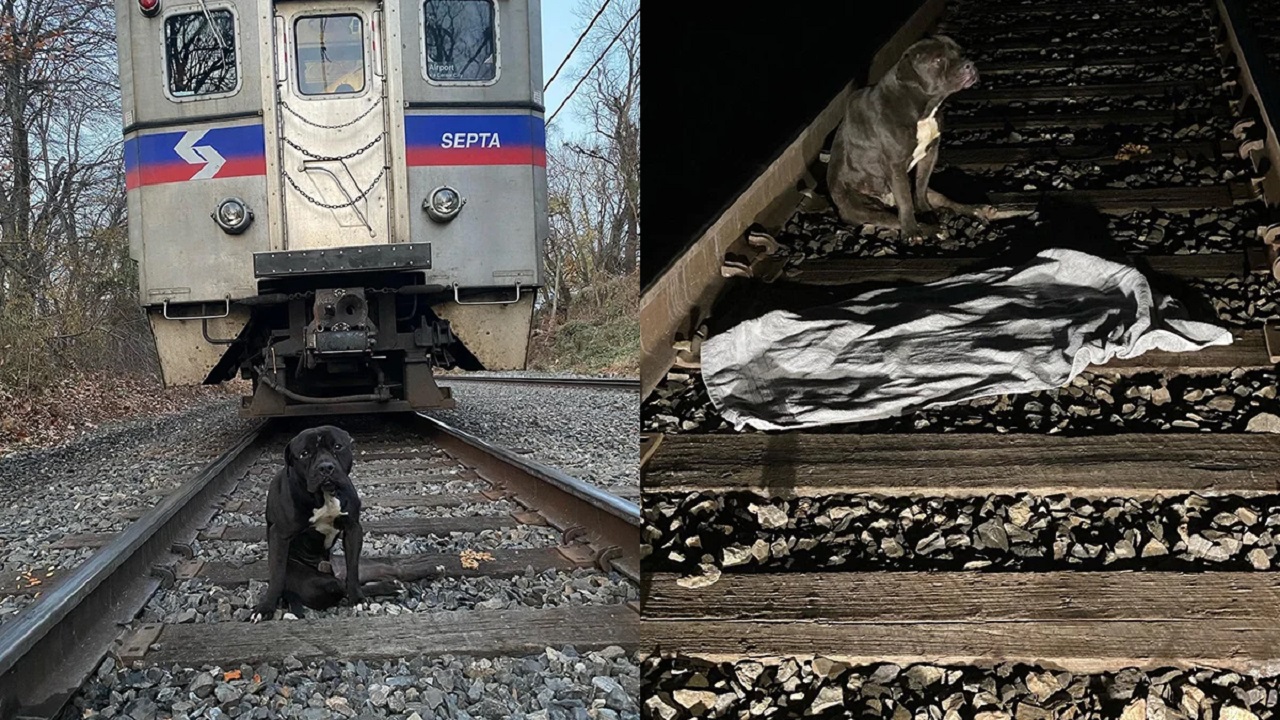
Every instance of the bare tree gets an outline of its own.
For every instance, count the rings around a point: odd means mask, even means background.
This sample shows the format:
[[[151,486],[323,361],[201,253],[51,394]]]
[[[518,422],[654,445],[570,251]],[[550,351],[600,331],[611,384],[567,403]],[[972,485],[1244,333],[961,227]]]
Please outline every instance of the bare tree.
[[[110,331],[103,323],[109,313],[133,306],[135,294],[124,229],[125,207],[119,128],[120,98],[116,73],[114,15],[111,5],[95,0],[0,0],[0,323],[8,341],[0,350],[0,365],[12,353],[23,352],[56,360],[61,357],[67,340],[96,330]]]
[[[627,274],[638,268],[640,245],[640,34],[639,0],[614,0],[597,23],[595,31],[583,42],[585,64],[598,57],[604,57],[590,72],[582,89],[585,95],[577,112],[593,130],[587,136],[567,142],[566,149],[595,161],[590,168],[598,177],[600,207],[597,212],[606,217],[608,226],[600,241],[598,260],[608,272]],[[577,11],[585,20],[596,11],[585,2]]]
[[[549,181],[552,235],[548,243],[546,260],[552,287],[548,293],[554,310],[563,309],[574,291],[598,284],[608,277],[631,275],[638,267],[640,247],[640,67],[639,0],[613,0],[582,43],[576,63],[580,85],[573,110],[589,130],[580,136],[565,137],[562,128],[550,127]],[[585,0],[577,10],[584,28],[599,9],[602,0]]]
[[[43,291],[52,277],[51,258],[78,236],[67,232],[80,224],[76,208],[65,203],[83,191],[85,184],[101,178],[103,168],[114,165],[110,148],[116,144],[110,120],[118,116],[118,90],[115,80],[113,15],[110,6],[90,0],[0,0],[0,106],[3,110],[0,161],[7,170],[0,184],[0,264],[43,311],[48,309]],[[0,293],[9,283],[0,282]]]

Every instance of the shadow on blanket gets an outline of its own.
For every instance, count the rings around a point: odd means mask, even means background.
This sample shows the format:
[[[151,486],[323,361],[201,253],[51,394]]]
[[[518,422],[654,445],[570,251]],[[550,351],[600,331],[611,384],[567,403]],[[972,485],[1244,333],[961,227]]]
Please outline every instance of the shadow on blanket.
[[[1089,203],[1068,198],[1043,200],[1036,209],[1040,219],[1037,225],[1019,230],[1009,239],[1009,250],[998,256],[970,263],[956,269],[956,275],[1002,266],[1018,266],[1029,262],[1041,251],[1051,248],[1071,249],[1133,265],[1147,277],[1154,290],[1179,300],[1187,310],[1190,319],[1208,322],[1218,322],[1217,314],[1199,290],[1183,279],[1155,273],[1143,256],[1136,256],[1127,262],[1124,248],[1109,234],[1107,217]],[[812,309],[839,304],[863,293],[878,289],[909,287],[919,284],[908,281],[864,282],[842,285],[815,285],[786,280],[768,283],[753,278],[731,280],[708,321],[708,336],[714,336],[740,323],[776,310],[783,310],[812,316]]]

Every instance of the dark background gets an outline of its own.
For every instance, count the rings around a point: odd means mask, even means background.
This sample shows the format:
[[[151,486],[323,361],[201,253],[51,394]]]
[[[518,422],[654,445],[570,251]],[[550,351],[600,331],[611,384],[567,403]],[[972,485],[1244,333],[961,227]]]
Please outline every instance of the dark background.
[[[873,54],[920,5],[923,0],[883,0],[873,5],[864,1],[775,3],[673,2],[652,2],[643,19],[642,188],[644,199],[641,286],[646,286],[721,213],[852,78],[863,84]]]

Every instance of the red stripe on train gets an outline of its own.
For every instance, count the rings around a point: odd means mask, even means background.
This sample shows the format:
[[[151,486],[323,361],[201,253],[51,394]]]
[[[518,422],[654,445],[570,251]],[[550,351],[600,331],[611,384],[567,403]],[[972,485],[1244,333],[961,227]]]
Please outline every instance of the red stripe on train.
[[[145,186],[189,181],[206,166],[180,163],[148,164],[127,174],[126,179],[126,188],[130,190]],[[236,177],[261,176],[266,174],[265,157],[258,157],[227,160],[212,179],[220,179]]]
[[[467,149],[430,147],[408,147],[406,153],[408,166],[519,165],[532,165],[546,167],[546,149],[524,146],[508,148],[471,148]]]

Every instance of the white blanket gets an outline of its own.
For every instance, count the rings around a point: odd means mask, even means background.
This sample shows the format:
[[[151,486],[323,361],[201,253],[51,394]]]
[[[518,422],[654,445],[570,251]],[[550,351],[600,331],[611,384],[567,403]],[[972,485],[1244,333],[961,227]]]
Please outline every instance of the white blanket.
[[[792,429],[881,419],[992,395],[1020,393],[1060,387],[1091,364],[1135,357],[1151,350],[1190,351],[1233,342],[1229,329],[1189,320],[1176,300],[1156,295],[1139,270],[1080,252],[1051,248],[1020,268],[1000,267],[927,284],[871,291],[844,303],[797,313],[776,311],[738,325],[704,342],[701,353],[703,378],[715,407],[737,428]]]

